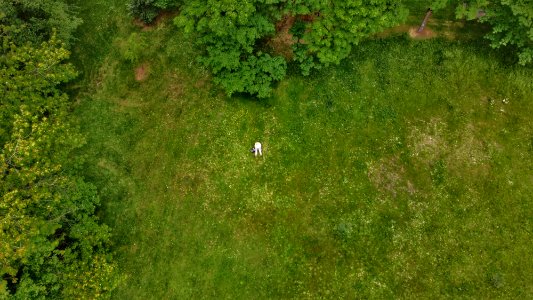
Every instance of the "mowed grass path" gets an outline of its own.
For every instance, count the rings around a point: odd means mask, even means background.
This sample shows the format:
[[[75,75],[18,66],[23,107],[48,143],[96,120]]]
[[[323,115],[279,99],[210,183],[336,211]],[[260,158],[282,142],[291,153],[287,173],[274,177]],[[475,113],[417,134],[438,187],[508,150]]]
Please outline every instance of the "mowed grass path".
[[[195,49],[169,22],[141,33],[150,45],[136,65],[121,59],[120,45],[136,27],[129,24],[119,3],[108,13],[114,16],[100,40],[86,23],[74,60],[84,72],[81,83],[90,85],[79,94],[76,112],[89,143],[82,153],[87,156],[87,177],[98,185],[103,200],[102,217],[113,229],[116,255],[125,279],[113,296],[117,299],[377,298],[506,297],[525,298],[533,297],[533,250],[531,246],[533,227],[533,135],[532,110],[533,71],[503,66],[494,55],[480,53],[484,49],[435,41],[412,42],[399,38],[363,43],[341,66],[325,69],[308,78],[293,74],[277,86],[272,98],[260,101],[244,97],[227,98],[210,83],[209,73],[194,62]],[[143,63],[148,68],[148,78],[141,82],[134,81],[134,69]],[[264,156],[256,159],[248,150],[257,139],[263,143]]]

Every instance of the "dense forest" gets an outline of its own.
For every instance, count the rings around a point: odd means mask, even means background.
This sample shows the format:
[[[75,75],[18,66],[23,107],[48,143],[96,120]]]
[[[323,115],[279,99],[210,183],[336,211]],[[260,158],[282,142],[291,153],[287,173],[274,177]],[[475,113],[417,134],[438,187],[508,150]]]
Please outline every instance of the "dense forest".
[[[88,13],[82,14],[83,4],[62,0],[0,0],[0,264],[1,268],[0,299],[81,299],[108,298],[121,283],[135,276],[124,274],[115,252],[123,245],[113,242],[113,228],[118,227],[118,236],[125,235],[120,225],[106,224],[112,217],[101,199],[111,203],[121,197],[119,192],[114,193],[92,169],[103,154],[85,150],[98,147],[88,142],[89,117],[100,116],[87,110],[87,115],[73,112],[83,110],[83,97],[91,93],[93,77],[83,66],[83,57],[87,28],[82,35],[79,27],[91,22]],[[352,64],[354,51],[359,51],[356,60],[381,50],[363,44],[390,29],[405,23],[411,14],[410,1],[360,0],[129,0],[127,5],[116,5],[130,23],[141,21],[147,29],[171,15],[167,37],[159,44],[188,43],[185,53],[194,55],[188,63],[207,71],[204,82],[188,84],[184,74],[172,80],[185,83],[160,98],[169,99],[189,88],[202,90],[205,85],[217,96],[219,88],[229,97],[243,97],[253,102],[276,98],[275,89],[295,76],[312,81],[315,75]],[[533,62],[533,1],[435,0],[426,5],[435,14],[453,11],[451,21],[462,21],[483,32],[476,42],[487,52],[506,57],[502,61],[519,74],[530,69]],[[136,66],[148,57],[157,57],[146,31],[138,30],[114,41],[120,54],[120,65]],[[334,227],[333,236],[343,244],[357,235],[347,220]],[[289,297],[292,293],[282,291],[285,284],[268,277],[269,287],[278,294],[260,294],[265,297]],[[445,173],[445,158],[440,157],[431,163],[431,181]],[[350,294],[304,293],[299,282],[294,297],[329,298]],[[396,118],[397,112],[382,105],[383,112],[375,115],[384,125],[392,127],[387,118]],[[530,285],[517,292],[512,287],[497,296],[532,296]],[[230,198],[241,193],[214,184],[205,186],[206,191],[212,188]],[[439,51],[439,63],[451,57],[460,60],[459,50]],[[126,83],[118,94],[124,98],[140,83]],[[377,171],[368,166],[370,181],[375,180],[372,174],[386,172],[396,161]],[[340,246],[334,253],[342,253],[343,260],[350,261],[350,251]],[[487,281],[497,288],[503,279],[496,274]],[[206,180],[185,176],[179,180],[184,183]],[[94,73],[102,72],[108,61],[102,59]],[[170,105],[158,112],[162,115],[176,108]],[[327,111],[334,111],[332,99],[326,101]],[[282,254],[299,253],[297,245]],[[79,53],[76,62],[71,61],[71,52]],[[192,131],[183,140],[200,135]],[[525,258],[532,253],[520,248]],[[291,261],[303,260],[302,256],[291,257]],[[524,83],[520,86],[527,91],[531,85]],[[450,196],[461,188],[450,188]],[[311,237],[302,244],[316,242]],[[292,273],[302,274],[296,266]],[[525,100],[529,95],[517,93]],[[447,104],[451,112],[455,104]],[[209,118],[217,118],[215,110]],[[190,296],[209,295],[205,294],[186,294]],[[126,127],[140,121],[133,120]],[[189,144],[201,143],[193,139]],[[210,162],[203,162],[207,170]],[[172,294],[158,294],[164,298]],[[156,109],[145,113],[156,114]],[[284,237],[291,233],[278,233]],[[408,298],[417,294],[402,295]]]

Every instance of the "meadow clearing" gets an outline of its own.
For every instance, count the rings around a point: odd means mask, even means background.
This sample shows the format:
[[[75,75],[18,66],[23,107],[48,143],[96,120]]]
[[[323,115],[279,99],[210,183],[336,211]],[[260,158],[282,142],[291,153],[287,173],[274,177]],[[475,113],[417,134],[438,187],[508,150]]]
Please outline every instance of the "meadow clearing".
[[[342,64],[317,71],[305,78],[292,68],[287,78],[277,84],[272,97],[260,100],[241,95],[229,98],[211,82],[210,74],[193,59],[198,49],[166,17],[150,28],[135,25],[126,13],[124,0],[77,2],[85,22],[80,29],[79,40],[73,50],[73,62],[81,73],[78,81],[70,86],[76,101],[75,115],[89,142],[81,152],[86,158],[86,178],[97,184],[102,200],[101,218],[113,228],[113,244],[124,280],[112,296],[117,299],[173,299],[350,298],[529,298],[533,296],[533,250],[531,246],[533,225],[533,119],[533,70],[508,64],[505,53],[489,51],[481,40],[436,38],[417,42],[400,33],[373,39],[358,46]],[[124,59],[132,32],[146,44],[133,60]],[[263,157],[255,158],[248,150],[257,139],[263,143]]]

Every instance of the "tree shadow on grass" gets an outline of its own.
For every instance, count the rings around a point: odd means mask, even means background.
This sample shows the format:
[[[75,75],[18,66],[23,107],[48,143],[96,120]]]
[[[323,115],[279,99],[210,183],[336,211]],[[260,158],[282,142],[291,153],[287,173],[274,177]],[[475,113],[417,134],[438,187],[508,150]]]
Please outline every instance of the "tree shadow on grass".
[[[227,96],[226,95],[225,100],[228,102],[243,104],[250,104],[250,103],[263,108],[270,108],[273,106],[274,100],[274,95],[269,96],[271,97],[263,98],[259,98],[255,96],[248,93],[234,93],[231,97]],[[280,83],[276,83],[273,89],[275,89],[275,87]]]

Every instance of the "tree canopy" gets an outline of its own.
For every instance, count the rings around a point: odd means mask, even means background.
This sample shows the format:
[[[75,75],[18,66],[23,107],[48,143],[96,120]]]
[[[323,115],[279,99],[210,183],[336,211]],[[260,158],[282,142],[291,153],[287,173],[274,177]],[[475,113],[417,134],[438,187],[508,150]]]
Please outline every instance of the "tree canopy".
[[[62,0],[0,0],[0,24],[8,26],[16,26],[19,30],[10,32],[18,42],[26,42],[28,41],[38,43],[49,39],[55,30],[56,37],[67,44],[71,43],[74,38],[73,34],[76,29],[83,21],[74,13],[74,7]]]
[[[439,9],[452,5],[455,9],[457,18],[465,18],[469,20],[479,20],[479,22],[489,24],[492,30],[485,36],[490,42],[491,47],[495,48],[510,47],[516,51],[516,56],[519,64],[524,65],[533,63],[533,0],[514,1],[508,0],[498,0],[494,1],[482,0],[458,1],[460,0],[437,0],[432,3],[432,8]]]
[[[258,46],[261,39],[274,34],[275,30],[274,24],[269,14],[269,5],[277,1],[253,0],[244,1],[234,0],[211,0],[207,1],[188,1],[182,8],[181,15],[175,19],[176,25],[183,27],[186,33],[196,35],[199,44],[206,48],[205,55],[199,60],[205,65],[210,68],[215,76],[215,82],[219,83],[226,91],[230,95],[236,92],[246,92],[263,97],[269,96],[272,81],[281,79],[285,76],[286,62],[282,57],[269,54],[260,50]]]
[[[117,281],[116,268],[109,255],[108,249],[110,232],[107,226],[100,224],[94,213],[99,202],[95,187],[84,181],[79,171],[81,159],[73,155],[73,151],[84,144],[84,138],[72,124],[68,115],[70,107],[67,95],[60,89],[59,85],[73,79],[76,73],[72,66],[65,61],[70,55],[54,32],[41,43],[19,41],[17,34],[27,29],[31,24],[0,25],[0,137],[0,227],[0,299],[10,295],[17,299],[97,298],[115,286]]]
[[[518,60],[520,64],[524,65],[533,63],[533,0],[516,1],[502,0],[492,2],[486,6],[487,15],[481,18],[481,22],[485,22],[491,25],[492,31],[486,36],[491,42],[491,47],[498,48],[508,46],[513,46],[517,48]]]
[[[331,1],[288,2],[288,12],[292,14],[310,15],[299,35],[297,33],[298,43],[294,45],[296,55],[304,74],[308,74],[310,68],[322,65],[339,64],[341,60],[347,57],[351,51],[352,47],[371,35],[375,33],[398,24],[406,18],[407,10],[401,6],[400,2],[380,1],[357,1],[329,0]]]
[[[205,55],[199,60],[210,68],[215,76],[215,82],[219,83],[230,95],[236,92],[245,92],[262,97],[269,96],[272,82],[284,77],[287,63],[284,57],[275,54],[264,47],[264,42],[275,35],[275,24],[284,16],[309,16],[300,33],[296,34],[294,46],[295,58],[306,75],[312,67],[318,68],[322,65],[337,64],[350,53],[351,47],[370,35],[399,22],[406,16],[406,10],[400,6],[384,0],[375,1],[343,1],[339,0],[317,1],[253,0],[242,1],[230,0],[190,0],[183,3],[180,16],[176,17],[175,24],[185,29],[186,33],[195,35],[199,44],[205,49]]]
[[[291,60],[284,59],[265,47],[265,42],[276,34],[275,26],[283,17],[293,17],[296,21],[290,31],[294,38],[292,44],[294,61],[299,65],[304,75],[308,75],[311,69],[338,63],[348,55],[353,47],[371,35],[400,23],[406,18],[408,11],[400,1],[372,0],[309,0],[248,0],[244,1],[226,0],[189,0],[184,2],[181,8],[181,15],[176,18],[175,23],[184,28],[186,33],[195,35],[199,45],[206,52],[200,61],[212,70],[216,81],[231,95],[235,92],[245,92],[262,97],[269,96],[271,83],[285,76],[286,63],[291,63]],[[510,46],[516,49],[519,63],[524,65],[533,62],[533,4],[531,0],[517,1],[501,0],[497,1],[479,0],[462,1],[456,0],[436,0],[428,4],[435,11],[451,5],[455,7],[457,18],[475,19],[491,25],[491,32],[485,36],[494,48]]]

